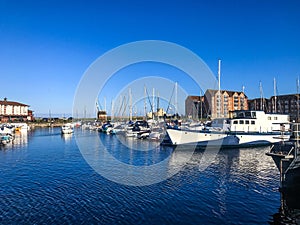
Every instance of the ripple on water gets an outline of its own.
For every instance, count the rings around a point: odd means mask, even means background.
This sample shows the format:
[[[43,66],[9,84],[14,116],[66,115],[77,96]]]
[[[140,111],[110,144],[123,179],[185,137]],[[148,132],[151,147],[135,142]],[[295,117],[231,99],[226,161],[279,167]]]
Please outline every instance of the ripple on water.
[[[208,168],[201,170],[201,159],[204,151],[196,151],[190,161],[186,165],[179,154],[184,154],[184,150],[169,160],[169,169],[183,166],[179,172],[169,179],[159,183],[148,186],[137,187],[127,186],[112,182],[96,173],[85,161],[76,145],[74,136],[70,137],[67,142],[60,134],[58,129],[49,129],[33,131],[28,138],[28,144],[14,149],[0,151],[0,223],[31,224],[226,224],[249,223],[260,224],[267,223],[271,215],[278,211],[280,197],[277,188],[279,183],[278,178],[278,173],[270,157],[265,156],[266,148],[221,150]],[[129,163],[129,153],[132,154],[131,162],[139,166],[148,163],[156,163],[172,154],[172,149],[155,148],[150,154],[144,151],[131,151],[125,146],[120,144],[114,136],[110,137],[100,135],[112,153],[125,163]],[[77,134],[90,141],[100,137],[98,133],[85,132]],[[87,143],[90,147],[97,148],[93,143]],[[106,163],[103,158],[99,162]],[[110,165],[107,163],[108,170]]]

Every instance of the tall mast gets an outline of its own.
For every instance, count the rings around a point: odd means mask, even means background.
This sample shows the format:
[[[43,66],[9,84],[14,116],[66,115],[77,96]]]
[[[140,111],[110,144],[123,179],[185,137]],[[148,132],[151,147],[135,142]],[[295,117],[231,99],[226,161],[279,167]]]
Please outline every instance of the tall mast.
[[[175,115],[177,115],[178,105],[178,85],[176,81],[175,83]]]
[[[153,88],[152,99],[152,119],[154,119],[155,104],[155,88]]]
[[[297,79],[297,121],[296,121],[298,124],[299,120],[299,76]]]
[[[260,99],[261,97],[260,101],[261,99],[260,106],[260,110],[264,110],[263,94],[262,84],[261,80],[260,83]]]
[[[129,116],[130,122],[132,119],[132,97],[131,88],[129,88]]]
[[[111,103],[111,119],[113,122],[114,116],[114,100],[112,100]]]
[[[221,89],[220,86],[221,88],[220,84],[221,68],[221,61],[219,58],[218,63],[218,87],[217,102],[217,117],[219,118],[221,117],[220,113],[221,109],[220,110],[221,102],[221,98],[220,94],[221,96],[220,89]]]
[[[147,102],[146,104],[147,92],[145,84],[144,86],[144,113],[146,120],[147,118]]]
[[[274,113],[278,112],[277,111],[277,100],[276,85],[276,80],[274,77]]]
[[[157,113],[159,110],[159,92],[157,92]]]
[[[203,116],[202,115],[203,108],[202,110],[202,92],[200,88],[200,117],[201,121]]]

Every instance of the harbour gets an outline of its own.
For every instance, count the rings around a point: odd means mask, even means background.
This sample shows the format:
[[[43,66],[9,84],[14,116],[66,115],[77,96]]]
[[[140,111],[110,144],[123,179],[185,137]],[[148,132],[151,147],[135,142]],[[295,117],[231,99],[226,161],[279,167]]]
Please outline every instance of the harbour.
[[[151,225],[239,224],[243,225],[266,224],[300,224],[300,53],[300,1],[238,1],[234,0],[198,1],[81,1],[0,1],[0,72],[2,81],[0,100],[0,224],[40,225],[44,224]]]
[[[214,159],[213,163],[204,170],[200,169],[200,163],[204,152],[200,150],[195,151],[192,157],[177,174],[161,182],[147,186],[129,186],[110,181],[94,171],[82,156],[75,139],[82,137],[89,139],[92,152],[100,148],[90,140],[102,140],[108,150],[121,161],[134,165],[146,165],[150,163],[156,163],[170,156],[168,166],[161,169],[166,171],[182,165],[182,154],[186,154],[187,148],[176,152],[173,146],[161,146],[146,140],[130,139],[133,145],[151,145],[152,152],[130,149],[119,140],[117,135],[111,135],[80,128],[75,128],[74,133],[62,135],[59,127],[48,128],[37,128],[25,133],[16,133],[15,144],[1,146],[0,155],[1,176],[0,183],[0,224],[50,224],[64,223],[79,224],[206,224],[227,224],[239,222],[245,224],[276,224],[281,217],[277,217],[282,211],[281,193],[279,191],[279,173],[271,157],[264,154],[269,150],[269,146],[253,148],[233,149],[221,149]],[[297,210],[298,205],[291,203],[289,210]],[[99,159],[104,163],[103,155],[98,155]],[[293,221],[300,221],[297,213]],[[106,163],[107,168],[111,165]]]

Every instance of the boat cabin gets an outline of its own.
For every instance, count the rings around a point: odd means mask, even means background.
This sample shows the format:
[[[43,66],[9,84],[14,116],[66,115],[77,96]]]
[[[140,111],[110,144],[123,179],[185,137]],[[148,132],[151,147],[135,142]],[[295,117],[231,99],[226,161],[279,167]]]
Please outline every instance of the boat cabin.
[[[230,129],[231,131],[246,132],[260,132],[258,133],[265,132],[288,132],[290,127],[289,122],[289,116],[284,114],[267,114],[263,111],[238,110],[240,111],[233,111],[231,112]]]

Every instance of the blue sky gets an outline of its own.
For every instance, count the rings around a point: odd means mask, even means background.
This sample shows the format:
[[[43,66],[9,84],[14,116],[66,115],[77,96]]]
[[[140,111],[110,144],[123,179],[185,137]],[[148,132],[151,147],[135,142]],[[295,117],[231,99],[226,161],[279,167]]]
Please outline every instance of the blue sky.
[[[262,81],[264,97],[273,96],[273,79],[276,78],[278,94],[296,93],[296,80],[300,73],[300,2],[296,0],[292,1],[257,1],[253,0],[237,1],[230,0],[224,1],[196,1],[192,0],[178,1],[113,1],[26,1],[0,0],[0,66],[1,86],[0,97],[29,104],[36,115],[47,114],[50,109],[53,114],[68,114],[72,112],[73,97],[80,79],[90,64],[100,56],[111,49],[126,43],[141,40],[162,40],[176,43],[189,49],[203,59],[215,74],[217,74],[218,59],[222,59],[222,69],[221,88],[240,91],[245,85],[245,92],[249,98],[260,97],[259,82]],[[179,73],[173,77],[165,75],[175,81],[191,95],[199,95],[199,87],[189,80],[184,78]],[[102,93],[99,97],[100,103],[104,95],[109,103],[119,91],[121,87],[112,83],[108,84],[107,93]],[[155,74],[160,73],[162,68],[159,66],[154,68]],[[126,84],[128,77],[124,76],[124,80],[118,80],[122,85]],[[133,78],[143,73],[139,69]]]

